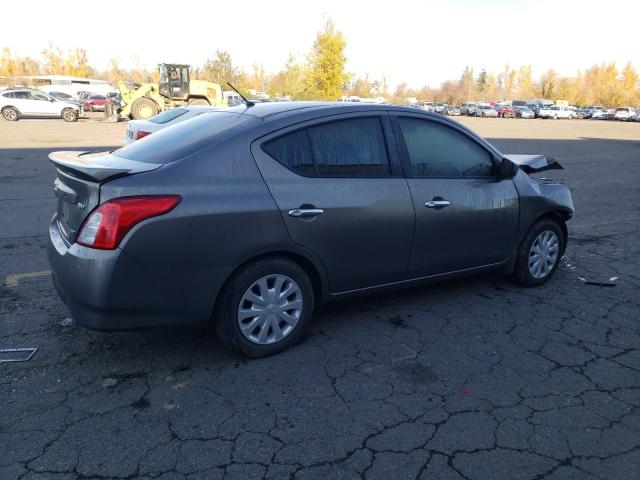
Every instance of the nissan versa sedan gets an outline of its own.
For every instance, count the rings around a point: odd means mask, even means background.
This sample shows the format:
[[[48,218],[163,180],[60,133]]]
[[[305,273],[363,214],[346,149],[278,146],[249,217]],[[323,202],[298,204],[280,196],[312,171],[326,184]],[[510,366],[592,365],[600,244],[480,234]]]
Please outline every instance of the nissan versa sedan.
[[[48,254],[56,287],[78,324],[94,329],[115,330],[174,324],[214,324],[223,342],[251,358],[273,354],[297,342],[309,326],[314,306],[328,300],[495,269],[510,273],[524,286],[542,285],[555,273],[567,242],[567,223],[574,210],[568,187],[551,180],[536,180],[528,174],[561,166],[546,155],[505,155],[464,126],[442,115],[401,107],[351,103],[286,102],[248,104],[210,112],[161,131],[112,152],[56,152],[49,155],[58,172],[54,184],[58,205],[50,224]]]

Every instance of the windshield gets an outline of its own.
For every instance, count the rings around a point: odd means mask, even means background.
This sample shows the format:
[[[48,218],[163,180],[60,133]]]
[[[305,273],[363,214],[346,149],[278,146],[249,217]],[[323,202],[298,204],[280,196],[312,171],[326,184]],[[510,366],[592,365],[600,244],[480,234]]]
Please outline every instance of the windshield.
[[[164,124],[169,122],[185,114],[188,110],[184,108],[173,108],[175,109],[168,110],[159,114],[148,119],[148,121],[157,124]]]

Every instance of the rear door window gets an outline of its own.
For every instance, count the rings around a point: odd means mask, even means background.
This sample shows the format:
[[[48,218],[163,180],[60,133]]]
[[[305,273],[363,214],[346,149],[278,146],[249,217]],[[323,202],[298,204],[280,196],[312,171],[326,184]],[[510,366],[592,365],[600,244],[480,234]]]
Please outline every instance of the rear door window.
[[[287,134],[265,143],[262,148],[269,155],[280,163],[297,173],[308,176],[331,177],[376,177],[391,175],[387,148],[381,123],[379,117],[359,117],[319,124]]]
[[[299,130],[290,134],[282,136],[265,144],[262,149],[269,155],[285,166],[298,173],[305,175],[312,175],[316,173],[315,167],[310,147],[306,130]]]

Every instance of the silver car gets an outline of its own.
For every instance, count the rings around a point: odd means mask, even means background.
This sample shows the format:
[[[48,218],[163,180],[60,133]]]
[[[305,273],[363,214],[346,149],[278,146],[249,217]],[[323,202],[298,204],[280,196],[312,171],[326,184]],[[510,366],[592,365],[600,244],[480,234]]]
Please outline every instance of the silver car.
[[[57,173],[54,186],[58,206],[49,226],[48,256],[56,288],[78,324],[94,329],[113,330],[176,324],[214,324],[224,343],[250,357],[276,354],[299,340],[310,325],[314,307],[326,301],[498,269],[515,277],[524,286],[539,286],[554,276],[568,239],[566,223],[574,212],[569,188],[558,182],[534,179],[528,174],[561,167],[546,155],[505,155],[469,129],[447,117],[410,108],[356,103],[276,102],[220,109],[197,117],[110,152],[63,151],[49,154]]]
[[[496,109],[492,106],[488,104],[481,104],[476,107],[475,114],[475,116],[484,117],[489,117],[496,118],[498,117],[498,113]]]

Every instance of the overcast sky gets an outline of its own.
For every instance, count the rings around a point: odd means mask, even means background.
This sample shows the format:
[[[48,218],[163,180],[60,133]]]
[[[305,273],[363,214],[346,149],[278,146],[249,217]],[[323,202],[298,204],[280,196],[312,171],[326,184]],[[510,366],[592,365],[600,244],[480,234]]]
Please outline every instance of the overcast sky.
[[[178,62],[199,66],[218,49],[228,50],[237,65],[248,68],[255,62],[272,72],[280,69],[291,52],[302,58],[312,45],[315,34],[330,17],[347,38],[348,70],[356,74],[368,73],[374,78],[386,73],[391,85],[404,81],[415,87],[423,85],[437,86],[444,80],[458,78],[465,65],[497,72],[507,63],[513,66],[532,64],[535,78],[549,68],[568,75],[597,63],[615,61],[621,65],[629,60],[640,69],[640,0],[482,0],[354,1],[342,0],[288,1],[274,0],[231,2],[203,1],[108,1],[65,0],[56,2],[32,0],[28,4],[11,0],[3,4],[0,34],[0,47],[7,46],[19,54],[36,56],[49,41],[63,49],[82,47],[87,50],[91,64],[99,69],[107,68],[109,58],[117,58],[124,67],[132,67],[137,62],[152,69],[159,62]]]

